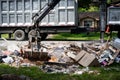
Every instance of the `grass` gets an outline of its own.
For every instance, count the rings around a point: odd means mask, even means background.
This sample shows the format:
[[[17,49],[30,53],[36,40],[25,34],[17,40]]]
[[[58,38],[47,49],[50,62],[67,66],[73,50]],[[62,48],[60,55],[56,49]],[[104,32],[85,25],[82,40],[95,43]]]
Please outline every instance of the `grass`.
[[[74,34],[68,33],[64,33],[54,34],[52,38],[49,39],[57,39],[61,40],[59,39],[63,40],[61,39],[68,40],[100,40],[100,32],[90,32],[90,33],[88,36],[86,33]],[[1,36],[7,39],[9,38],[9,35],[7,34],[2,34]],[[116,37],[117,33],[115,32],[113,32],[112,35],[114,37]],[[108,37],[105,33],[104,39],[107,40]],[[12,37],[13,39],[13,34]]]
[[[100,33],[98,32],[92,32],[88,35],[85,33],[76,34],[64,33],[57,34],[52,38],[55,39],[60,39],[73,40],[100,40]],[[107,40],[108,37],[105,33],[104,39]],[[113,33],[112,36],[115,37],[116,37],[116,34],[118,33]]]
[[[8,34],[2,34],[1,37],[3,37],[7,39],[9,36]]]
[[[45,73],[41,71],[38,67],[24,67],[16,68],[8,66],[9,65],[0,64],[0,75],[5,74],[9,74],[24,75],[30,77],[34,80],[120,80],[120,64],[114,64],[108,67],[103,67],[105,68],[101,67],[90,67],[91,70],[98,70],[100,73],[100,75],[98,75],[95,73],[91,74],[85,73],[81,75],[74,75],[66,74],[58,73],[54,74],[56,73],[53,74],[49,73]]]
[[[1,38],[4,37],[2,38],[9,39],[9,34],[1,34]],[[14,37],[12,33],[11,35],[11,39],[15,38]]]

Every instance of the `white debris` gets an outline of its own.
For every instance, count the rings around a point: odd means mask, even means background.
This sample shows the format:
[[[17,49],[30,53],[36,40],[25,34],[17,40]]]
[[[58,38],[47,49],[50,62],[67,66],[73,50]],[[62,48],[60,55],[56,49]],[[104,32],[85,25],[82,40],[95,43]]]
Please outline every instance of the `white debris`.
[[[6,58],[2,58],[3,62],[8,63],[6,64],[10,64],[14,62],[14,59],[12,57],[8,56]]]
[[[7,50],[11,52],[14,52],[15,50],[20,51],[20,49],[17,45],[13,44],[11,44],[7,46]]]
[[[17,44],[12,43],[8,41],[4,38],[3,37],[1,38],[5,41],[3,45],[8,51],[13,52],[16,50],[20,51],[20,49],[17,45]]]
[[[80,75],[84,73],[83,71],[75,71],[74,75],[75,74]]]

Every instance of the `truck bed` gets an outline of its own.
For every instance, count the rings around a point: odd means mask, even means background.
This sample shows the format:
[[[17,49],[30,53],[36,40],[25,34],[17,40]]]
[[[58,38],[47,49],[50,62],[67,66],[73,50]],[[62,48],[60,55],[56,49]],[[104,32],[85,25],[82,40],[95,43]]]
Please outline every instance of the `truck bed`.
[[[41,9],[42,9],[44,5],[50,1],[51,0],[0,0],[0,27],[28,27],[33,26],[33,24],[32,19],[31,19],[33,15]],[[77,19],[78,21],[77,12],[77,0],[61,0],[59,4],[52,10],[50,12],[42,21],[43,22],[40,22],[39,26],[42,27],[54,27],[52,26],[57,27],[64,26],[64,27],[68,26],[72,27],[76,26],[78,22]]]

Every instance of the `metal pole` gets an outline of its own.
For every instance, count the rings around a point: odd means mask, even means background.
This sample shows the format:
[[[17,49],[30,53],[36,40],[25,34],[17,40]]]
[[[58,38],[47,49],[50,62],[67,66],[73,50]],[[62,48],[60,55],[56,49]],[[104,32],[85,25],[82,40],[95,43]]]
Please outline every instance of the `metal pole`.
[[[106,8],[107,0],[100,0],[100,37],[101,43],[104,43],[104,36],[106,24]]]

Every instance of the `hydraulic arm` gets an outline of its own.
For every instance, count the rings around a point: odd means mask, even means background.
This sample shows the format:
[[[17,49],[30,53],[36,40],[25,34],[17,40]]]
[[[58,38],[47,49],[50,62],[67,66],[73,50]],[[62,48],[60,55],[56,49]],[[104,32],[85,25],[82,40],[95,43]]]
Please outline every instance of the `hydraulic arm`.
[[[31,35],[31,37],[29,37],[29,46],[31,47],[32,51],[34,51],[33,48],[33,47],[32,43],[35,42],[36,48],[36,49],[38,52],[41,47],[41,43],[40,45],[41,40],[40,33],[38,28],[39,24],[48,13],[61,1],[59,0],[52,0],[48,3],[40,10],[32,17],[33,23],[34,21],[35,32],[33,32],[33,34],[34,36]]]
[[[51,0],[51,2],[46,4],[43,8],[43,9],[37,12],[32,18],[32,19],[34,22],[35,27],[37,25],[38,27],[39,22],[43,21],[42,20],[50,11],[51,10],[61,1],[59,0]]]

